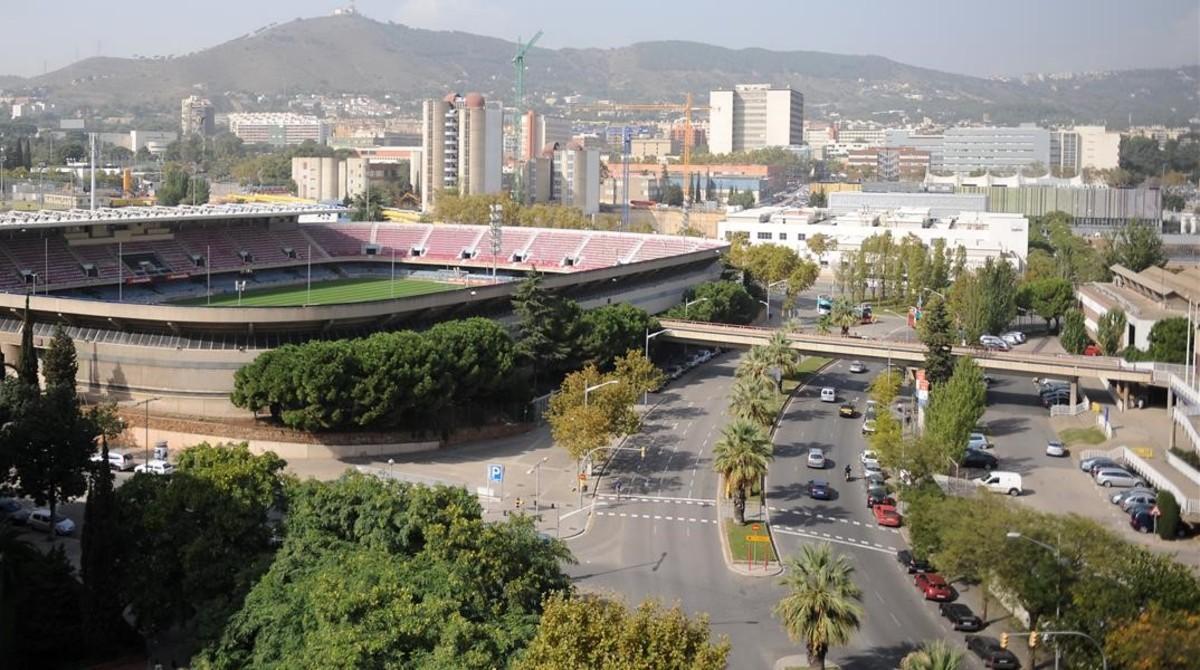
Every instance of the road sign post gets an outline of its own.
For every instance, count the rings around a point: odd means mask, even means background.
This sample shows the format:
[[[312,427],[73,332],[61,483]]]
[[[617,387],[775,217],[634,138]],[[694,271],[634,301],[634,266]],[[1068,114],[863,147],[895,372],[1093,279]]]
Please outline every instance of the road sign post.
[[[490,489],[494,483],[499,485],[500,494],[499,497],[502,501],[504,497],[503,491],[504,475],[504,466],[501,464],[489,464],[487,467],[487,472],[488,488]]]

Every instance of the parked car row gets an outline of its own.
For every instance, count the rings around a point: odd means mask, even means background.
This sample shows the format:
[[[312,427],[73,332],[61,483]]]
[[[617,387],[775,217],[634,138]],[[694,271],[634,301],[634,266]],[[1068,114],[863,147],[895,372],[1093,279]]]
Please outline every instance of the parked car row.
[[[988,350],[1005,351],[1009,351],[1013,347],[1025,343],[1026,339],[1026,335],[1020,331],[1010,331],[997,335],[985,334],[980,336],[979,340],[979,344]]]
[[[721,348],[710,349],[703,348],[690,351],[686,357],[676,362],[670,364],[663,370],[668,380],[672,381],[676,380],[695,367],[715,358],[728,350]]]
[[[52,516],[49,509],[45,508],[27,509],[19,499],[8,497],[0,498],[0,515],[15,525],[22,525],[43,532],[52,532],[59,536],[69,536],[75,532],[76,526],[71,519],[57,512]]]
[[[1119,506],[1129,516],[1129,524],[1133,529],[1143,533],[1151,533],[1156,529],[1157,505],[1157,491],[1123,464],[1108,457],[1092,457],[1081,460],[1080,469],[1092,477],[1095,484],[1107,488],[1118,487],[1126,489],[1108,496],[1111,502]]]

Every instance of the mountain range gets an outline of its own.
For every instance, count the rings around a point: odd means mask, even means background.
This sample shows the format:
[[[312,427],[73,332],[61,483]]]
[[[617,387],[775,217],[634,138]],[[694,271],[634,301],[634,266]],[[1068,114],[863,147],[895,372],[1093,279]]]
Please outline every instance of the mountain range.
[[[610,49],[532,49],[527,56],[527,89],[531,103],[571,94],[627,102],[681,101],[688,91],[703,105],[709,90],[745,83],[767,83],[795,88],[804,94],[808,116],[864,118],[897,110],[916,120],[925,115],[940,121],[989,119],[998,123],[1030,121],[1124,124],[1184,124],[1200,113],[1197,94],[1200,66],[1007,79],[986,79],[906,65],[882,57],[757,49],[729,49],[695,42],[657,41]],[[513,97],[513,42],[456,31],[434,31],[376,21],[357,14],[295,20],[263,29],[198,52],[170,58],[90,58],[33,78],[0,77],[0,86],[9,90],[39,90],[64,107],[177,110],[178,99],[199,90],[227,110],[232,98],[310,93],[392,94],[393,99],[406,100],[472,90],[510,102]]]

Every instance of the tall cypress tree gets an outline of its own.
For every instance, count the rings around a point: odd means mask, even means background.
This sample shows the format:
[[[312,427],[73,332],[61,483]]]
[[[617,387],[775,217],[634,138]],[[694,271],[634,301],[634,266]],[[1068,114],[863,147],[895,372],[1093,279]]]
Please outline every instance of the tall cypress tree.
[[[30,298],[27,293],[22,329],[21,350],[17,365],[18,371],[18,376],[22,382],[34,388],[38,388],[38,364],[33,342],[33,324],[31,318],[29,303]]]
[[[24,168],[29,171],[32,167],[32,153],[31,138],[25,138],[24,164]]]
[[[116,544],[113,540],[118,534],[115,517],[113,476],[108,464],[108,438],[119,434],[122,422],[110,406],[102,406],[90,412],[88,417],[101,436],[101,460],[92,471],[89,483],[81,545],[82,553],[80,571],[83,587],[82,608],[84,636],[89,652],[102,654],[113,650],[128,632],[122,621],[122,606],[119,596],[116,566]]]

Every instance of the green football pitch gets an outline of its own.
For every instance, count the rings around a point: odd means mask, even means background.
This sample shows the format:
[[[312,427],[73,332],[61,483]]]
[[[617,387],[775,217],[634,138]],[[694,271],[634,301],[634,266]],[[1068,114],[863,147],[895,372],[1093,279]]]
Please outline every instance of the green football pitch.
[[[459,285],[426,280],[361,278],[326,281],[312,284],[310,292],[304,285],[246,291],[242,294],[240,304],[244,307],[278,307],[339,304],[365,302],[421,295],[458,289]],[[212,296],[211,302],[205,297],[190,299],[176,303],[180,305],[226,307],[240,305],[237,293],[226,293]]]

